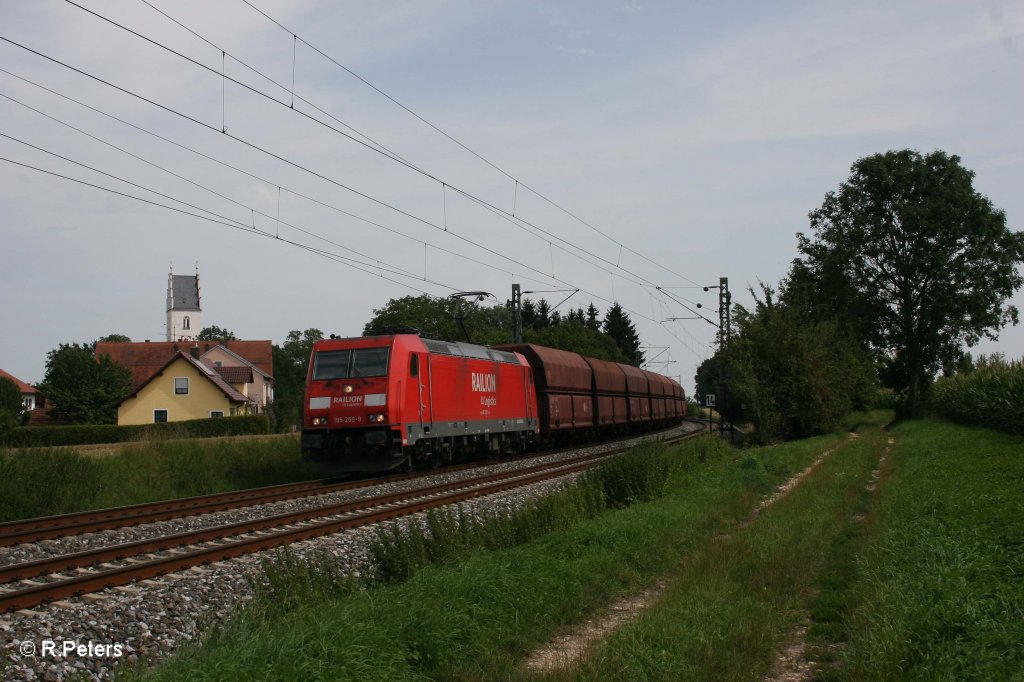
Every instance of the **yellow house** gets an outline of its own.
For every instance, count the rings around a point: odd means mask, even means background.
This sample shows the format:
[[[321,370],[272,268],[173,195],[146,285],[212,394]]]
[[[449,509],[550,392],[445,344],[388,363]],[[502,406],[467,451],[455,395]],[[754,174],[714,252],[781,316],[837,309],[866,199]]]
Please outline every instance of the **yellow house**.
[[[178,352],[163,366],[117,406],[117,423],[121,425],[184,421],[185,420],[248,414],[250,410],[248,399],[229,384],[215,371],[187,353]]]

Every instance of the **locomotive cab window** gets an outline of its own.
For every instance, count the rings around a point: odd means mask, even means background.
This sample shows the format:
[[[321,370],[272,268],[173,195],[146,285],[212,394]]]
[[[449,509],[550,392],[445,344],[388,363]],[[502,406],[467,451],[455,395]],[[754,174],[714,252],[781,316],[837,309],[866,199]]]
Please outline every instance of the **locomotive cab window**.
[[[351,366],[350,377],[354,378],[361,377],[373,377],[386,376],[389,352],[389,348],[358,349],[353,351]]]
[[[348,367],[352,350],[341,350],[339,351],[321,351],[316,354],[313,375],[313,380],[326,380],[348,378]]]
[[[418,356],[412,353],[410,360],[410,368],[409,372],[411,377],[415,377],[418,376]]]
[[[326,380],[386,376],[389,348],[385,347],[349,350],[323,351],[318,352],[314,361],[313,380]]]

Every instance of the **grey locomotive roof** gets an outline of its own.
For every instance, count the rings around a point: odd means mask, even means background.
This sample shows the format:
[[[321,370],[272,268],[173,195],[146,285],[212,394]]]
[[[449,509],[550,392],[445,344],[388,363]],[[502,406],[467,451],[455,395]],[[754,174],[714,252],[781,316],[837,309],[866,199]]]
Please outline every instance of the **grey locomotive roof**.
[[[199,296],[198,277],[187,275],[172,275],[172,309],[179,310],[200,310],[199,303]]]
[[[450,342],[421,338],[422,341],[431,353],[482,359],[512,364],[520,364],[515,354],[485,347],[480,345],[458,342]]]

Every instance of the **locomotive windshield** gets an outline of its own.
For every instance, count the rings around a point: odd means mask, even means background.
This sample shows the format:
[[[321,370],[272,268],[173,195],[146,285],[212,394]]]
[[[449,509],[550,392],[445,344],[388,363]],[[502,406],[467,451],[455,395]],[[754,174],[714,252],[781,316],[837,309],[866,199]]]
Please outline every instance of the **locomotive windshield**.
[[[368,377],[386,376],[389,347],[349,350],[321,351],[316,354],[312,380],[326,380]]]

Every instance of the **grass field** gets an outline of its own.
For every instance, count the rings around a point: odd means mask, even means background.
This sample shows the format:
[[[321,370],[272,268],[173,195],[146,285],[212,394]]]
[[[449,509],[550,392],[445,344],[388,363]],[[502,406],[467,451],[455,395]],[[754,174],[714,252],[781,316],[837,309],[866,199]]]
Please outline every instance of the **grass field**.
[[[891,476],[885,484],[874,521],[877,531],[860,560],[860,578],[854,590],[856,601],[849,619],[849,643],[837,678],[849,680],[1024,680],[1024,438],[987,430],[931,421],[906,423],[892,429],[896,442]]]
[[[84,455],[71,449],[30,449],[0,452],[0,521],[57,514],[289,482],[318,477],[316,468],[301,458],[297,437],[277,439],[241,438],[231,440],[159,440],[123,445],[116,454],[100,457]]]

